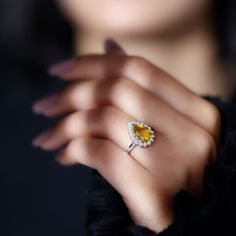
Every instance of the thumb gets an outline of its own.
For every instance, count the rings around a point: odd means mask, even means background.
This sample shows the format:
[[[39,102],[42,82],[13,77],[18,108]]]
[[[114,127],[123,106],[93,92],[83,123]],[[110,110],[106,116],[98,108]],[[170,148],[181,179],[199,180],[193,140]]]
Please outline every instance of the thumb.
[[[107,38],[104,43],[104,49],[106,54],[115,54],[124,55],[126,54],[124,50],[115,40],[111,38]]]

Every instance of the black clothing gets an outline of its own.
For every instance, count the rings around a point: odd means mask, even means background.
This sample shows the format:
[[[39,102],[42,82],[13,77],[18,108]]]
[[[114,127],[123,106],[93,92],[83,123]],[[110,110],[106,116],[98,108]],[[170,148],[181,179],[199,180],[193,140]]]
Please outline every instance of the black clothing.
[[[112,235],[122,235],[120,236],[131,235],[142,236],[147,235],[170,236],[217,235],[231,236],[236,235],[236,104],[224,102],[217,98],[209,97],[204,97],[212,102],[220,109],[222,121],[221,143],[218,151],[218,155],[215,161],[208,164],[205,169],[203,184],[203,196],[200,201],[196,201],[190,193],[183,190],[177,193],[174,200],[173,209],[175,218],[173,223],[166,229],[158,234],[146,227],[134,224],[122,199],[118,192],[95,170],[93,172],[93,184],[91,190],[88,208],[88,216],[87,221],[88,231],[88,235],[96,236],[101,235],[105,236]]]

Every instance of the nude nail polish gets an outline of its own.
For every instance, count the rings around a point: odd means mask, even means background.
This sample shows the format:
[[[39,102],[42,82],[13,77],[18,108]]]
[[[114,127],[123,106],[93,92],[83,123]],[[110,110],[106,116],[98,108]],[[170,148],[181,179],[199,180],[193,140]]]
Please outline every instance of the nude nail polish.
[[[47,97],[46,97],[37,101],[33,104],[32,109],[34,113],[38,114],[42,113],[45,109],[49,108],[51,105],[55,104],[55,103],[57,99],[57,95],[52,95]]]
[[[36,147],[40,146],[41,143],[47,138],[50,133],[50,129],[49,131],[44,132],[39,135],[35,138],[33,139],[32,144],[35,148]]]
[[[104,46],[105,52],[109,54],[110,53],[118,54],[123,55],[125,55],[125,53],[124,49],[120,46],[118,42],[117,43],[114,39],[110,38],[107,38],[104,43]]]
[[[49,67],[48,72],[51,76],[57,76],[67,71],[73,67],[75,65],[76,61],[75,59],[70,59],[56,63]]]

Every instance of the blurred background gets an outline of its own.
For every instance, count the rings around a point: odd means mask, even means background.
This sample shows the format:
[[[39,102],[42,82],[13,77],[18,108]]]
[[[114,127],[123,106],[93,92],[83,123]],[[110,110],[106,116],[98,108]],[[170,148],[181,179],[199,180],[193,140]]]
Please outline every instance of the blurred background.
[[[91,182],[91,169],[81,165],[70,167],[62,167],[53,160],[55,153],[47,153],[32,147],[31,143],[33,138],[39,133],[55,124],[57,120],[50,120],[32,113],[31,109],[32,103],[36,100],[59,90],[64,87],[64,83],[53,77],[48,76],[47,67],[53,63],[73,56],[73,41],[72,30],[69,23],[64,19],[54,0],[0,0],[0,119],[0,236],[42,236],[52,235],[63,236],[86,235],[86,219],[87,215],[86,208],[88,192]],[[234,0],[214,0],[215,25],[221,58],[235,69],[236,55],[236,16],[235,12],[236,6]],[[123,17],[125,27],[127,22],[125,17]],[[95,4],[94,6],[94,12],[98,12]],[[85,19],[94,13],[88,10],[90,14]],[[94,20],[97,26],[96,16]]]
[[[62,235],[72,236],[85,235],[86,207],[86,196],[90,181],[90,169],[84,166],[68,167],[62,167],[53,160],[55,153],[47,153],[32,147],[31,142],[33,137],[50,127],[57,120],[49,120],[31,113],[31,105],[35,100],[58,90],[64,86],[62,82],[47,75],[47,67],[54,62],[72,56],[72,40],[70,26],[64,21],[53,0],[0,0],[0,75],[1,79],[0,86],[0,154],[1,161],[0,166],[0,236],[7,236],[33,236]]]

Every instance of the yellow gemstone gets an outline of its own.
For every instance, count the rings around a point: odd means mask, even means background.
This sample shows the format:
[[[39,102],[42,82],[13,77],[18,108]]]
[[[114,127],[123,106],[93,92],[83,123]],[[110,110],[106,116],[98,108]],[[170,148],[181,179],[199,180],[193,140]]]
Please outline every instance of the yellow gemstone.
[[[133,126],[133,130],[136,136],[138,136],[142,141],[146,142],[150,140],[152,135],[151,129],[150,131],[148,128],[141,124],[137,124]]]

